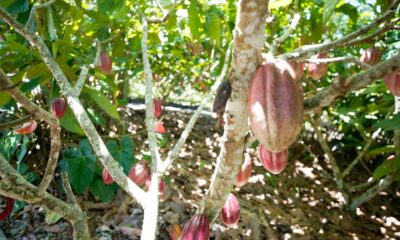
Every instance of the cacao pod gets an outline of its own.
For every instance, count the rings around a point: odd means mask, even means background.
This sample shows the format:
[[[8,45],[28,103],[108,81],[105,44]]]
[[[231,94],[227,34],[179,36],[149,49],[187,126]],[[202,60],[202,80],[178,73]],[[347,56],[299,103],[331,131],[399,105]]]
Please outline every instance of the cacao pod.
[[[62,118],[63,117],[65,112],[67,108],[67,106],[66,102],[64,98],[57,98],[55,99],[54,99],[51,106],[51,110],[52,114],[58,118]]]
[[[154,99],[153,102],[153,113],[155,118],[157,118],[161,115],[162,109],[162,101],[159,99]]]
[[[108,185],[113,183],[114,181],[109,172],[104,168],[102,174],[102,176],[104,184]]]
[[[158,133],[163,134],[167,132],[167,131],[163,125],[163,122],[161,121],[157,121],[155,124],[155,132]]]
[[[363,52],[360,58],[360,61],[364,63],[373,66],[371,65],[376,65],[381,60],[382,54],[382,53],[379,48],[375,47],[371,47],[369,48]]]
[[[34,132],[37,127],[37,122],[35,120],[31,120],[33,121],[26,122],[19,128],[14,130],[15,133],[23,135],[32,133],[33,132]]]
[[[230,193],[222,209],[221,208],[220,217],[221,221],[225,223],[227,226],[232,227],[236,225],[238,223],[240,215],[240,206],[238,201],[235,195],[231,193]]]
[[[317,80],[323,77],[326,73],[328,69],[328,65],[325,63],[309,63],[308,66],[308,74],[313,80]],[[313,56],[309,59],[317,59],[326,58],[329,56],[325,53],[321,53]]]
[[[278,174],[282,172],[284,169],[288,161],[288,151],[287,149],[279,152],[273,152],[268,150],[265,146],[261,145],[259,147],[259,157],[264,168],[270,172],[274,174]]]
[[[143,186],[144,185],[147,178],[150,174],[150,170],[148,166],[146,161],[142,160],[143,161],[140,161],[134,165],[132,167],[128,175],[129,178],[135,183],[139,186]]]
[[[4,220],[12,213],[14,205],[14,201],[16,201],[12,198],[8,197],[6,197],[6,202],[4,211],[0,212],[0,221]]]
[[[103,52],[100,54],[100,58],[98,63],[101,71],[108,75],[112,73],[112,61],[110,57],[107,53]]]
[[[209,239],[210,230],[209,223],[209,222],[206,216],[202,214],[195,214],[185,225],[182,232],[180,240],[205,240]]]
[[[159,184],[159,192],[162,193],[165,191],[165,182],[163,178],[161,178]],[[149,175],[146,179],[145,186],[146,184],[146,191],[149,191],[151,180],[151,176]]]
[[[224,80],[219,86],[217,90],[215,98],[213,104],[213,112],[219,112],[224,111],[226,105],[229,98],[230,98],[231,92],[232,91],[231,84],[229,80]]]
[[[288,148],[298,137],[300,133],[303,121],[303,92],[300,80],[302,73],[302,64],[290,63],[284,60],[277,59],[262,64],[257,70],[249,85],[248,104],[248,113],[250,121],[250,126],[254,134],[261,144],[265,145],[269,149],[277,152]]]
[[[245,158],[240,170],[236,176],[235,181],[235,186],[240,187],[246,184],[248,180],[251,176],[252,172],[252,162],[250,156],[247,154],[245,154]]]
[[[178,240],[181,235],[182,231],[181,226],[178,224],[174,224],[170,227],[169,231],[169,235],[171,240]]]
[[[388,75],[384,76],[384,81],[386,86],[394,96],[400,96],[400,68]]]

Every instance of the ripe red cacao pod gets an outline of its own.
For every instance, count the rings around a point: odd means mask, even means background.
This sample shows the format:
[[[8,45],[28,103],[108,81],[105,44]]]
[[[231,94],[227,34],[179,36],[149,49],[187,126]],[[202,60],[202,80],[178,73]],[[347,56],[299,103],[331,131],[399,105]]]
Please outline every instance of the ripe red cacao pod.
[[[37,127],[37,122],[35,120],[31,120],[33,121],[26,122],[19,128],[14,130],[15,133],[23,135],[32,133],[33,132],[34,132]]]
[[[113,183],[114,181],[109,172],[104,168],[102,174],[102,176],[104,184],[108,185]]]
[[[250,121],[250,126],[254,134],[261,144],[265,145],[269,149],[273,151],[281,151],[288,148],[298,137],[300,133],[303,121],[303,114],[304,110],[303,103],[303,92],[300,80],[302,73],[302,64],[290,63],[284,60],[277,59],[262,64],[257,70],[249,85],[248,104],[248,113]]]
[[[101,71],[108,75],[112,73],[112,61],[110,57],[107,53],[103,52],[100,54],[100,58],[98,63]]]
[[[376,65],[381,60],[382,54],[381,50],[379,48],[375,47],[370,47],[363,52],[360,58],[360,61],[364,63],[373,66],[371,65]]]
[[[16,201],[12,198],[8,197],[6,197],[6,202],[4,211],[0,212],[0,221],[4,220],[12,213],[14,205],[14,201]]]
[[[240,215],[240,206],[238,201],[235,195],[231,193],[230,193],[222,209],[221,208],[220,217],[221,221],[225,223],[228,226],[232,227],[236,225],[238,223]]]
[[[155,118],[157,118],[161,115],[162,109],[162,103],[161,99],[154,99],[153,102],[153,113]]]
[[[288,151],[287,149],[279,152],[273,152],[268,150],[265,146],[261,145],[259,147],[259,157],[264,168],[270,172],[274,174],[278,174],[282,172],[287,164],[288,160]]]
[[[186,223],[184,227],[181,235],[180,240],[208,240],[209,238],[210,231],[209,222],[206,216],[202,214],[194,214],[196,215],[192,216],[190,220]]]
[[[132,167],[128,175],[129,178],[135,183],[139,186],[143,186],[144,185],[147,178],[150,174],[150,170],[148,166],[146,161],[141,161],[132,166]]]
[[[384,82],[386,86],[394,96],[400,96],[400,68],[388,75],[384,76]]]
[[[159,184],[159,192],[162,193],[165,191],[165,182],[163,178],[161,178]],[[146,179],[145,186],[146,184],[146,191],[149,191],[150,187],[151,180],[151,176],[149,175]]]
[[[169,235],[171,240],[178,240],[181,235],[182,231],[181,226],[178,224],[174,224],[170,227],[169,231]]]
[[[236,176],[235,181],[235,186],[240,187],[246,184],[249,178],[251,177],[252,173],[252,162],[250,156],[247,154],[245,154],[245,158],[240,170]]]
[[[58,98],[54,99],[51,106],[51,110],[52,114],[56,116],[57,118],[61,118],[63,117],[65,112],[67,108],[67,106],[66,102],[64,98]]]
[[[155,132],[158,133],[163,134],[167,132],[166,128],[163,126],[163,122],[161,121],[157,121],[155,124]]]
[[[308,74],[313,80],[317,80],[323,77],[326,73],[328,69],[328,65],[325,63],[309,63],[308,66]],[[321,53],[313,56],[309,59],[317,59],[326,58],[329,56],[325,53]]]

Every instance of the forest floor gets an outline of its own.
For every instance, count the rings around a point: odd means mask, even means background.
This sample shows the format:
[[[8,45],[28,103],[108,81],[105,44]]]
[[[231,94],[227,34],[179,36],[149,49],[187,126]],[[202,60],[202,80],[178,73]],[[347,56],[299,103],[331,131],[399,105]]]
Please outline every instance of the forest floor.
[[[241,204],[241,218],[236,228],[228,228],[218,220],[212,227],[211,239],[400,239],[400,193],[395,186],[380,194],[353,212],[348,211],[343,197],[337,190],[329,165],[325,160],[318,144],[309,147],[317,157],[313,158],[301,144],[297,143],[291,148],[288,166],[280,175],[271,175],[263,168],[254,151],[250,151],[253,162],[253,174],[249,182],[242,187],[233,189]],[[196,211],[196,207],[208,188],[219,151],[219,140],[223,132],[223,128],[215,129],[215,119],[202,114],[166,178],[166,190],[160,197],[159,231],[156,239],[169,239],[168,231],[173,223],[183,226],[190,216]],[[111,203],[99,203],[89,193],[79,197],[88,213],[91,228],[96,239],[139,239],[144,211],[121,191]],[[71,239],[71,226],[62,220],[52,225],[45,224],[44,217],[45,213],[43,209],[27,205],[10,219],[0,222],[0,239]],[[162,136],[163,147],[159,150],[164,158],[179,137],[191,115],[186,112],[164,111],[163,122],[168,132]],[[135,145],[135,157],[140,161],[148,150],[145,144],[146,134],[144,126],[144,111],[127,109],[125,119],[129,124],[129,131],[132,135]],[[368,176],[362,168],[356,168],[346,180],[350,184],[362,183]]]

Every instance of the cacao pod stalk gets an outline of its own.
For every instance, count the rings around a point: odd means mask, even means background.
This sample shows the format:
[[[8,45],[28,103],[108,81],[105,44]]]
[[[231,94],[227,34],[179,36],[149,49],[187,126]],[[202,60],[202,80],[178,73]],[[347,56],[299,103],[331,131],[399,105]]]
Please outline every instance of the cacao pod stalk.
[[[54,99],[51,106],[51,110],[52,114],[58,118],[62,118],[63,117],[65,112],[67,108],[67,106],[66,102],[64,98],[57,98],[55,99]]]
[[[235,181],[235,186],[240,187],[241,187],[247,183],[252,174],[252,162],[250,156],[247,154],[246,153],[244,158],[245,158],[240,170],[236,176]]]
[[[259,157],[264,168],[270,172],[274,174],[278,174],[282,172],[287,164],[288,160],[288,151],[287,149],[280,152],[273,152],[268,150],[265,146],[261,145],[259,147]]]
[[[12,213],[14,205],[14,201],[16,201],[12,198],[8,197],[6,197],[6,202],[4,211],[0,212],[0,221],[4,220]]]
[[[309,63],[308,66],[308,74],[313,80],[317,80],[323,77],[326,73],[328,69],[328,65],[325,63]],[[326,58],[329,56],[325,53],[321,53],[313,56],[309,59],[319,59]]]
[[[208,240],[209,238],[210,231],[209,222],[206,216],[202,214],[195,214],[185,225],[182,232],[180,240]]]
[[[400,68],[388,75],[384,76],[384,82],[386,86],[394,96],[400,96]]]
[[[235,195],[231,193],[230,193],[222,209],[221,208],[220,217],[221,221],[225,223],[227,226],[232,227],[236,225],[238,223],[240,215],[240,206],[238,201]]]
[[[144,185],[147,178],[150,174],[150,170],[148,166],[146,161],[143,160],[133,165],[128,175],[129,178],[135,183],[139,186],[143,186]]]
[[[363,52],[360,58],[360,61],[364,63],[373,66],[371,65],[376,65],[381,60],[382,54],[382,53],[379,48],[375,47],[370,47]]]
[[[261,144],[265,145],[269,150],[277,152],[287,149],[290,145],[296,141],[302,128],[304,107],[303,104],[303,91],[300,81],[302,73],[302,64],[292,63],[279,59],[275,59],[261,65],[257,70],[249,85],[248,102],[248,113],[250,121],[250,126],[254,134]]]
[[[32,133],[33,132],[34,132],[37,127],[37,122],[35,120],[31,120],[33,121],[26,122],[19,128],[14,130],[15,133],[23,135]]]
[[[109,172],[104,168],[102,174],[102,176],[104,184],[108,185],[113,183],[114,181]]]
[[[100,58],[98,62],[100,70],[106,74],[108,75],[112,73],[112,61],[110,57],[106,52],[102,52],[100,55]]]

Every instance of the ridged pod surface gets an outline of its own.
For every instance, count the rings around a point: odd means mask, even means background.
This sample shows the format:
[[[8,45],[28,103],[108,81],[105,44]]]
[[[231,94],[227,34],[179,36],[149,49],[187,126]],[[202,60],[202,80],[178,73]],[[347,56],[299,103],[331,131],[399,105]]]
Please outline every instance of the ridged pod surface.
[[[240,170],[236,176],[235,181],[235,186],[240,187],[246,184],[251,176],[252,174],[252,162],[250,156],[247,154],[245,154],[244,161],[242,165]]]
[[[112,184],[114,181],[109,172],[104,168],[102,173],[103,183],[107,185]]]
[[[386,86],[394,96],[400,96],[400,68],[394,72],[384,77],[384,81]]]
[[[364,63],[373,66],[371,65],[376,65],[381,60],[382,54],[382,53],[379,48],[375,47],[370,47],[363,52],[360,58],[360,61]]]
[[[250,126],[253,132],[261,144],[265,145],[269,150],[277,152],[287,149],[298,137],[302,128],[304,107],[303,106],[303,92],[300,80],[302,73],[303,65],[295,63],[289,63],[284,60],[276,59],[263,64],[257,69],[255,74],[250,82],[248,100],[248,113],[250,121]]]
[[[240,205],[235,195],[231,193],[230,193],[220,213],[220,218],[222,222],[231,227],[236,225],[238,223],[240,215]]]
[[[139,186],[143,186],[145,183],[147,178],[150,174],[150,170],[148,166],[146,161],[141,161],[132,166],[132,167],[128,175],[129,178],[135,183]]]
[[[181,235],[180,240],[208,240],[209,238],[210,231],[209,222],[206,216],[202,214],[194,214],[196,215],[192,216],[190,220],[186,223],[184,227]]]
[[[264,168],[270,172],[274,174],[278,174],[282,172],[287,164],[288,160],[288,151],[287,149],[280,152],[273,152],[268,150],[265,146],[261,145],[259,147],[259,157]]]
[[[112,73],[112,61],[110,57],[106,52],[102,52],[100,55],[100,58],[98,63],[101,71],[108,75]]]
[[[51,110],[52,114],[58,118],[62,118],[63,117],[65,112],[67,108],[67,106],[66,102],[64,98],[57,98],[55,99],[54,99],[51,106]]]
[[[308,66],[308,74],[313,80],[317,80],[323,77],[326,73],[328,69],[328,65],[325,63],[309,63]],[[309,59],[317,59],[326,58],[329,56],[325,53],[321,53],[313,56]]]

